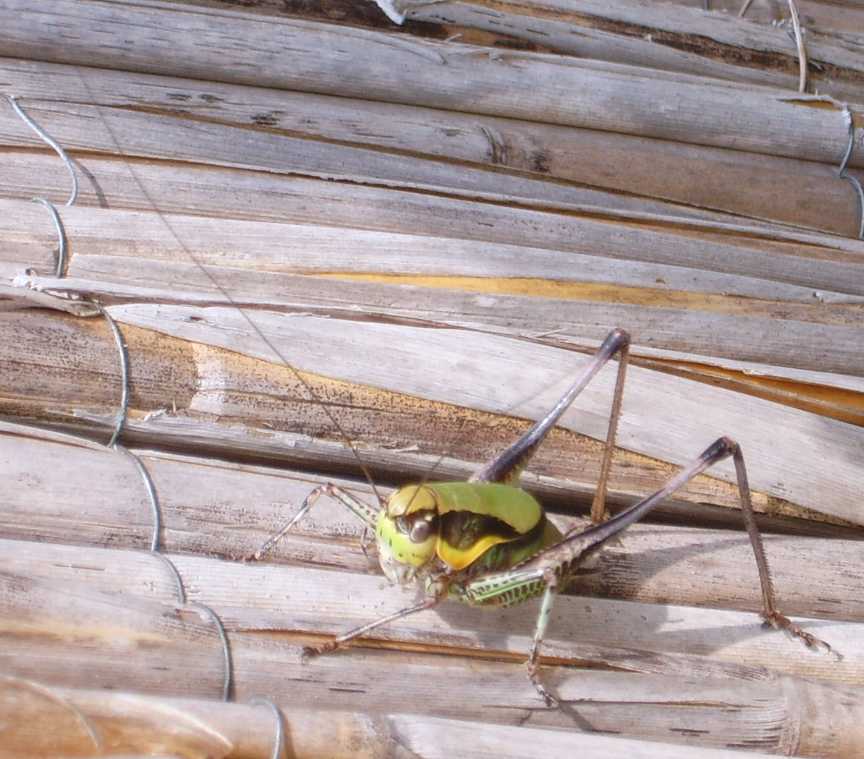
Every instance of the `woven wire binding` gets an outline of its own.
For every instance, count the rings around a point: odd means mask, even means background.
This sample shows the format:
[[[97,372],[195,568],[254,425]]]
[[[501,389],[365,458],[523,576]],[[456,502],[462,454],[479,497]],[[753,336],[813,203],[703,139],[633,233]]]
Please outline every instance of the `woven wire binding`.
[[[213,609],[201,602],[189,602],[182,577],[173,562],[159,550],[162,523],[161,512],[154,483],[141,458],[120,444],[119,440],[127,420],[129,399],[129,363],[128,350],[119,327],[105,308],[97,301],[91,301],[92,305],[106,319],[120,354],[121,376],[121,397],[114,427],[106,447],[127,456],[132,460],[144,483],[150,504],[153,523],[153,529],[148,553],[159,558],[170,570],[176,587],[179,603],[184,606],[201,610],[210,618],[218,633],[222,646],[224,675],[222,689],[222,700],[227,701],[231,700],[233,681],[233,663],[229,640],[222,621]],[[7,99],[18,116],[47,144],[58,154],[69,172],[73,186],[65,204],[68,208],[76,202],[79,190],[77,177],[71,160],[65,150],[37,123],[23,110],[15,96],[7,95]],[[38,197],[33,199],[47,208],[52,216],[59,241],[59,247],[55,273],[57,278],[65,278],[67,265],[66,258],[67,240],[61,217],[53,203],[45,198]],[[281,750],[284,740],[280,714],[275,745]]]
[[[847,146],[842,157],[838,171],[837,176],[850,182],[856,192],[858,200],[859,218],[859,226],[858,235],[859,239],[864,239],[864,189],[857,177],[848,172],[848,168],[854,150],[855,142],[855,127],[853,117],[848,105],[844,105],[843,111],[843,115],[848,125],[848,132],[849,136]]]

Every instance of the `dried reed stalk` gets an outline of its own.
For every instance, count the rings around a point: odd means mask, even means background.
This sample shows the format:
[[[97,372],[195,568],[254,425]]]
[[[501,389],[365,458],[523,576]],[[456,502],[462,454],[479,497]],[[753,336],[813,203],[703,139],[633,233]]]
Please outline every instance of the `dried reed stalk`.
[[[6,59],[0,63],[0,73],[29,113],[73,153],[143,156],[213,166],[231,166],[438,192],[568,209],[616,210],[739,222],[721,212],[856,235],[858,210],[853,192],[832,167],[802,161],[611,133],[430,109],[261,88]],[[13,148],[40,143],[10,109],[0,109],[0,141]],[[45,92],[63,93],[46,102],[41,100]]]
[[[157,429],[179,446],[214,437],[215,448],[247,448],[258,456],[293,454],[297,431],[338,437],[329,418],[308,397],[281,359],[312,376],[322,398],[331,403],[338,399],[340,423],[350,438],[371,446],[369,461],[389,456],[387,448],[420,445],[423,453],[436,450],[447,456],[457,441],[477,441],[475,411],[535,418],[556,399],[582,359],[568,350],[467,330],[430,330],[415,326],[351,319],[349,330],[344,315],[253,311],[254,330],[236,308],[143,304],[110,307],[122,324],[132,360],[132,412],[128,427],[134,435]],[[734,434],[744,448],[755,489],[852,522],[860,520],[861,465],[849,452],[861,444],[861,428],[636,367],[631,370],[621,424],[621,444],[630,450],[675,463],[689,462],[708,442],[724,432]],[[0,405],[2,412],[23,418],[99,429],[114,420],[120,391],[117,350],[105,324],[35,312],[30,314],[0,314],[4,351],[0,367],[1,386],[8,389]],[[611,366],[586,391],[577,408],[563,418],[563,426],[602,440],[614,370]],[[433,402],[427,410],[441,416],[441,425],[430,425],[419,397]],[[392,407],[414,408],[407,418],[380,411]],[[711,471],[716,477],[734,478],[725,464]],[[666,413],[667,403],[674,403],[676,414]],[[78,380],[70,383],[70,366]],[[459,407],[472,409],[465,418]]]
[[[339,26],[228,11],[206,13],[181,5],[150,0],[134,3],[55,0],[52,24],[44,25],[42,16],[24,0],[8,0],[0,15],[0,54],[88,66],[96,59],[105,67],[338,95],[566,125],[825,162],[836,166],[848,141],[847,121],[839,105],[820,98],[762,88],[748,88],[714,79],[526,52],[504,52],[452,42],[446,44]],[[855,155],[851,166],[864,167],[864,155]],[[233,52],[229,58],[222,53],[227,45]],[[65,44],[55,44],[61,34]]]
[[[12,707],[0,730],[0,756],[4,759],[37,759],[51,753],[86,757],[95,747],[111,750],[112,759],[135,759],[130,752],[141,751],[149,758],[198,759],[203,755],[217,759],[270,759],[276,734],[275,719],[265,705],[227,704],[197,699],[160,698],[128,692],[112,692],[53,687],[22,678],[0,678],[0,702]],[[658,757],[686,759],[694,749],[670,744],[644,743],[626,739],[524,727],[520,728],[399,713],[372,716],[362,713],[305,710],[285,706],[281,711],[286,745],[295,759],[316,759],[324,755],[336,759],[385,759],[410,756],[425,759],[441,759],[455,755],[479,759],[492,749],[497,756],[532,759],[577,750],[599,759],[611,759],[624,753],[643,759]],[[699,753],[706,759],[764,759],[768,754],[702,748]]]
[[[8,485],[0,526],[0,535],[18,540],[64,542],[80,545],[144,548],[149,546],[154,523],[143,485],[128,460],[107,449],[50,433],[6,424],[0,439],[0,476]],[[145,451],[139,453],[155,485],[162,512],[161,544],[167,551],[233,558],[248,556],[282,526],[314,486],[332,480],[374,504],[373,494],[355,481],[215,459]],[[579,592],[650,603],[670,603],[758,611],[761,599],[749,544],[743,533],[654,525],[637,525],[585,566],[591,568],[575,585]],[[783,607],[789,614],[864,622],[864,602],[861,598],[860,542],[836,538],[844,533],[835,528],[834,539],[767,535],[767,547]],[[360,525],[338,504],[324,502],[281,543],[271,559],[364,573],[376,568],[362,555]],[[30,557],[55,572],[58,561],[49,558],[60,549],[47,546]],[[711,487],[721,490],[721,483],[705,478],[690,495],[704,498]],[[141,579],[161,571],[153,562]]]
[[[409,19],[455,28],[472,27],[520,39],[548,49],[582,57],[792,89],[798,84],[800,54],[783,29],[758,27],[739,18],[706,13],[698,7],[672,9],[665,4],[624,2],[619,0],[525,0],[490,3],[479,0],[428,3],[423,0],[378,0],[378,4],[396,24]],[[809,33],[806,40],[811,66],[810,81],[821,91],[845,100],[861,101],[864,78],[864,59],[859,45],[841,36]]]
[[[378,713],[398,712],[408,702],[416,713],[513,725],[523,722],[527,710],[534,726],[606,731],[613,728],[620,735],[702,746],[726,746],[730,735],[768,750],[824,756],[852,756],[863,744],[861,690],[766,673],[767,679],[742,679],[730,675],[754,669],[746,664],[747,641],[733,641],[733,630],[741,631],[742,619],[731,620],[731,629],[706,638],[705,619],[687,637],[697,649],[736,649],[735,662],[715,662],[709,657],[687,656],[688,677],[674,656],[647,657],[638,648],[620,651],[605,638],[599,646],[614,669],[629,669],[628,662],[645,671],[668,659],[675,677],[559,667],[547,670],[547,680],[571,707],[560,710],[537,709],[538,697],[519,663],[525,654],[507,651],[529,639],[524,633],[502,636],[500,627],[474,629],[482,610],[446,609],[442,621],[429,632],[394,631],[406,642],[387,644],[379,651],[356,649],[304,665],[298,643],[310,641],[309,628],[318,629],[325,616],[357,608],[346,602],[348,575],[318,572],[323,584],[280,586],[279,601],[300,598],[328,588],[342,599],[337,608],[320,601],[310,610],[308,599],[297,617],[280,616],[279,635],[237,629],[227,610],[223,610],[231,640],[235,695],[240,702],[263,692],[280,705]],[[136,593],[105,594],[89,582],[44,581],[21,573],[0,576],[0,631],[4,640],[0,660],[6,673],[65,687],[77,687],[85,676],[89,687],[130,689],[167,696],[206,698],[218,694],[223,676],[221,645],[208,617],[198,609]],[[553,642],[546,651],[554,662],[585,662],[585,652],[570,641]],[[833,624],[819,630],[851,647],[862,635]],[[491,644],[494,661],[473,653],[475,635]],[[366,597],[362,588],[377,578],[351,577],[351,596]],[[405,599],[375,590],[375,604],[379,609]],[[254,582],[272,568],[234,566]],[[777,655],[774,662],[804,661],[826,657]],[[455,648],[435,644],[453,628]],[[698,731],[679,731],[685,712]],[[753,625],[763,652],[772,647]],[[562,610],[579,605],[576,599],[562,598]],[[460,693],[459,699],[440,699],[442,692]],[[310,583],[314,573],[308,569],[301,579]],[[798,643],[780,640],[796,651]],[[629,629],[640,627],[630,618]]]

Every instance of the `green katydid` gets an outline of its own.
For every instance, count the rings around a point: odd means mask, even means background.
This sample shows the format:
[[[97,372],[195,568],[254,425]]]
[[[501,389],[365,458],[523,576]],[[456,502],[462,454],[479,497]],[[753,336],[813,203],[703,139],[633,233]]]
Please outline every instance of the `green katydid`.
[[[312,490],[288,525],[259,548],[253,558],[260,559],[308,512],[321,495],[331,496],[346,506],[375,534],[381,567],[390,581],[403,585],[422,582],[426,595],[422,602],[348,632],[319,647],[305,649],[310,656],[330,652],[384,624],[434,606],[446,598],[480,606],[510,606],[543,595],[532,646],[527,661],[529,677],[548,706],[558,704],[539,679],[538,656],[556,592],[565,586],[582,560],[655,508],[659,503],[698,474],[730,456],[734,460],[741,511],[752,546],[761,583],[764,622],[803,640],[809,646],[831,647],[793,623],[776,608],[775,595],[762,540],[754,518],[746,470],[739,445],[725,436],[713,442],[696,460],[673,476],[657,492],[606,520],[605,495],[623,393],[630,342],[628,333],[618,329],[611,332],[557,404],[518,440],[465,482],[428,482],[402,487],[373,507],[330,483]],[[619,364],[599,483],[591,510],[594,525],[580,532],[574,529],[562,535],[548,519],[539,503],[518,485],[520,473],[556,422],[601,368],[617,355]]]

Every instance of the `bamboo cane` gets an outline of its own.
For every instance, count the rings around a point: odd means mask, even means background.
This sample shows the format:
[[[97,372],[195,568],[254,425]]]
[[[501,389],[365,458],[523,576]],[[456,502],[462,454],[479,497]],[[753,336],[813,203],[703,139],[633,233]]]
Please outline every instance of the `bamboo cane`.
[[[143,549],[150,545],[155,526],[142,481],[126,458],[101,447],[76,443],[66,437],[10,425],[0,437],[0,476],[9,484],[0,521],[0,535],[14,539]],[[220,460],[145,451],[139,453],[156,488],[162,519],[160,542],[168,551],[237,558],[251,555],[269,536],[278,531],[315,486],[329,480],[349,489],[371,504],[375,502],[371,492],[354,481]],[[745,536],[727,531],[655,525],[636,526],[585,566],[590,570],[574,585],[578,591],[649,603],[671,603],[759,611],[761,599],[750,549]],[[864,622],[859,561],[861,547],[854,534],[834,529],[833,539],[768,535],[765,539],[784,609],[793,614]],[[361,528],[340,505],[323,500],[309,520],[303,520],[273,555],[273,560],[340,568],[360,573],[378,569],[360,551]],[[32,559],[64,550],[59,546],[47,546]],[[45,559],[50,569],[72,563]],[[700,484],[703,491],[722,484],[709,480]],[[557,516],[563,529],[573,522]]]
[[[348,334],[341,319],[256,310],[252,326],[236,309],[138,304],[110,308],[122,324],[132,362],[132,410],[127,426],[132,436],[154,430],[188,444],[219,429],[217,447],[247,446],[258,455],[285,455],[298,431],[335,434],[330,419],[313,403],[281,359],[304,372],[329,378],[315,381],[325,399],[341,394],[340,424],[350,437],[362,441],[372,431],[380,446],[412,446],[429,435],[428,417],[418,416],[410,432],[381,425],[381,405],[398,394],[445,404],[440,410],[466,406],[475,410],[535,418],[556,399],[578,364],[570,351],[496,336],[450,329],[433,332],[414,326],[356,321]],[[809,508],[852,521],[860,521],[861,464],[848,454],[860,444],[860,428],[704,385],[633,367],[620,429],[626,448],[675,463],[686,463],[708,441],[725,432],[733,433],[747,454],[752,486]],[[0,315],[0,328],[16,338],[0,342],[7,349],[0,367],[7,392],[2,403],[3,414],[100,429],[115,419],[120,391],[117,349],[104,324],[34,313]],[[606,371],[586,390],[577,410],[562,419],[564,426],[603,440],[611,377]],[[446,456],[454,440],[478,439],[476,435],[463,437],[460,414],[446,413],[437,449]],[[292,418],[292,405],[285,403],[286,387],[298,394],[300,416]],[[716,477],[733,478],[727,466],[711,470]],[[677,414],[665,414],[663,404],[673,397]],[[457,377],[446,368],[456,364],[465,368]],[[250,434],[247,426],[268,431],[264,435]],[[79,380],[70,384],[70,370]],[[370,387],[388,392],[383,397]]]
[[[235,693],[240,702],[264,691],[278,705],[303,703],[305,708],[393,712],[406,703],[429,716],[487,721],[515,725],[529,709],[536,727],[615,729],[620,735],[710,746],[726,745],[731,731],[741,740],[757,741],[768,750],[846,757],[861,748],[860,691],[778,676],[762,681],[620,673],[591,670],[552,669],[548,681],[573,709],[537,710],[537,695],[518,663],[519,657],[497,661],[420,653],[356,650],[303,665],[297,645],[299,634],[230,633]],[[131,594],[111,597],[79,583],[50,582],[14,575],[0,578],[4,645],[0,657],[6,673],[73,688],[86,676],[89,687],[130,689],[176,697],[214,697],[223,679],[221,645],[209,619],[199,611]],[[701,725],[697,735],[679,732],[684,713]],[[439,698],[444,688],[461,695],[458,700]],[[500,641],[500,627],[492,635]],[[424,650],[415,643],[408,650]],[[610,710],[609,699],[619,704]]]

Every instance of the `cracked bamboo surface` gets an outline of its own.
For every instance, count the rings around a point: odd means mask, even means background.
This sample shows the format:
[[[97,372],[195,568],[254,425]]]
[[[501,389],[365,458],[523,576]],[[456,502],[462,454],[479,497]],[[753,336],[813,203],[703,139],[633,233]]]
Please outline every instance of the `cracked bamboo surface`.
[[[663,3],[616,0],[495,0],[464,0],[430,3],[420,0],[379,0],[378,5],[398,24],[407,19],[445,26],[449,29],[468,27],[525,40],[544,49],[578,56],[765,85],[795,88],[799,74],[794,41],[780,28],[757,26],[734,15],[719,14],[692,7],[677,8],[673,14]],[[861,102],[864,71],[860,54],[861,40],[810,29],[806,38],[810,86],[845,101]],[[861,25],[848,27],[848,31],[861,33]]]
[[[571,218],[527,211],[521,218],[492,211],[487,220],[509,225],[493,234],[473,234],[467,224],[486,221],[476,215],[484,206],[455,203],[448,207],[463,214],[466,224],[459,230],[455,217],[446,237],[410,233],[404,219],[389,232],[307,224],[231,221],[184,215],[63,208],[59,213],[76,244],[65,282],[33,277],[30,283],[57,292],[77,289],[117,301],[137,299],[231,303],[194,263],[207,263],[234,300],[274,309],[346,309],[359,305],[394,318],[419,319],[455,327],[492,329],[526,338],[549,335],[560,341],[601,340],[609,323],[625,321],[642,334],[646,346],[636,346],[636,355],[687,360],[752,371],[763,363],[763,374],[856,390],[861,387],[856,340],[864,301],[862,244],[827,236],[761,233],[734,226],[712,226],[715,241],[694,238],[705,227],[655,227],[663,217],[631,219],[628,230],[616,219]],[[0,200],[5,215],[0,228],[10,243],[0,256],[0,266],[12,275],[44,256],[52,239],[43,210],[30,203]],[[499,243],[509,232],[517,239],[520,220],[531,225],[535,246]],[[792,342],[809,350],[797,356],[787,349]],[[492,281],[483,274],[492,268],[499,275]],[[163,282],[177,280],[176,295]],[[132,281],[130,267],[140,268]]]
[[[227,603],[220,598],[221,577],[213,560],[172,556],[186,583],[191,600],[207,599],[224,621],[232,646],[235,697],[242,702],[263,691],[280,705],[344,711],[361,702],[374,713],[392,713],[410,702],[412,711],[434,717],[479,720],[493,724],[586,728],[628,736],[710,747],[751,746],[771,751],[840,757],[860,749],[860,630],[852,623],[820,623],[819,631],[850,654],[841,664],[821,655],[789,656],[800,644],[767,634],[732,612],[700,612],[714,621],[714,635],[706,637],[705,620],[696,609],[668,607],[669,618],[648,613],[635,640],[629,637],[639,607],[604,610],[600,603],[586,609],[583,599],[562,598],[557,621],[563,637],[553,635],[546,652],[551,663],[571,665],[548,668],[547,678],[573,707],[560,710],[537,709],[535,692],[517,663],[530,639],[531,620],[510,611],[504,636],[500,614],[456,608],[408,621],[377,637],[378,644],[303,664],[298,645],[320,639],[321,615],[334,625],[397,607],[405,598],[380,595],[378,579],[353,576],[350,594],[341,586],[349,577],[340,573],[220,563],[229,573]],[[76,559],[72,548],[45,553],[47,578],[27,569],[33,552],[20,544],[22,563],[8,558],[0,582],[5,644],[0,659],[9,675],[75,687],[82,666],[87,668],[89,687],[125,688],[172,697],[213,697],[222,679],[221,646],[209,619],[193,606],[179,606],[171,578],[163,564],[144,552],[90,551]],[[698,730],[682,729],[681,719],[698,709]],[[808,673],[810,680],[787,676],[789,667]],[[463,694],[458,700],[438,697],[446,689]],[[573,664],[601,664],[601,669],[571,669]],[[265,613],[270,608],[278,626],[274,633]],[[820,726],[830,713],[833,729],[825,732]],[[303,598],[315,598],[315,615]],[[613,632],[620,627],[626,647]]]
[[[836,3],[829,0],[797,0],[802,23],[806,28],[841,35],[846,38],[860,36],[860,31],[864,26],[864,10],[859,3],[851,2]],[[744,16],[748,22],[761,24],[778,24],[789,20],[788,2],[784,0],[770,0],[766,2],[751,2]],[[711,0],[710,5],[712,11],[733,15],[739,15],[743,4],[735,0]],[[696,0],[663,0],[667,3],[702,8],[703,2]]]
[[[619,735],[689,743],[693,747],[755,746],[785,754],[841,756],[860,747],[861,623],[811,623],[846,656],[841,663],[822,655],[790,656],[799,644],[760,629],[751,614],[562,597],[547,651],[551,665],[546,673],[564,697],[575,701],[572,712],[535,710],[533,692],[516,664],[530,638],[531,619],[517,610],[490,615],[460,607],[406,621],[377,637],[377,645],[307,664],[300,663],[298,644],[320,638],[322,619],[333,628],[401,605],[402,597],[380,592],[380,579],[361,574],[278,565],[249,565],[172,553],[191,601],[208,603],[224,619],[233,651],[235,696],[242,702],[263,691],[281,705],[305,748],[323,739],[316,726],[346,719],[328,710],[350,710],[357,700],[379,716],[361,721],[386,746],[392,724],[387,716],[405,704],[407,686],[411,706],[430,717],[482,720],[491,736],[508,735],[497,726],[529,723],[533,727],[590,726]],[[82,666],[88,671],[88,687],[130,688],[165,697],[207,697],[216,692],[222,676],[220,646],[208,618],[177,604],[173,577],[149,552],[28,543],[20,540],[2,542],[3,670],[17,678],[33,678],[65,687],[76,686]],[[85,694],[83,699],[64,690],[54,694],[51,713],[68,709],[65,699],[95,720],[95,733],[115,716],[121,736],[133,713],[142,737],[159,735],[161,721],[170,721],[172,735],[194,733],[183,703],[124,698],[116,707],[126,715],[113,715],[110,696]],[[184,534],[213,543],[200,529],[179,528],[176,519],[192,515],[185,493],[173,493],[161,466],[152,467],[161,494],[179,496],[183,510],[165,509],[165,544],[184,543]],[[330,505],[304,526],[304,537],[326,543],[345,516]],[[190,482],[188,467],[176,477],[200,497],[211,487],[230,500],[225,478]],[[141,489],[136,475],[118,490],[107,476],[100,484],[114,498],[100,518],[114,518],[118,493]],[[42,460],[31,453],[31,484],[51,490]],[[118,455],[54,436],[55,441],[108,460]],[[456,707],[434,696],[445,687],[470,695]],[[217,705],[206,713],[217,717],[234,742],[228,708]],[[698,730],[681,730],[681,718],[698,707]],[[65,460],[71,470],[92,478],[99,470],[81,468],[73,452]],[[249,480],[236,467],[226,466],[247,498]],[[299,700],[309,709],[328,709],[315,718],[291,711]],[[229,536],[238,532],[223,512],[216,529]],[[574,672],[561,664],[611,667],[614,673],[587,669]],[[286,483],[285,473],[259,471],[259,477]],[[147,727],[147,704],[152,704],[157,724]],[[830,714],[834,730],[824,733],[819,723]],[[289,499],[292,491],[270,485],[271,491]],[[80,490],[59,471],[58,476],[72,492]],[[71,511],[79,525],[89,521],[73,507]],[[738,720],[747,714],[747,732]],[[780,540],[770,543],[773,558]],[[811,681],[789,678],[790,671]],[[271,736],[259,728],[252,735]]]
[[[392,449],[408,448],[397,457],[407,465],[414,445],[426,456],[414,465],[421,470],[435,454],[459,459],[453,446],[460,446],[468,460],[483,461],[471,449],[478,420],[472,412],[493,413],[504,407],[515,417],[535,418],[559,396],[580,363],[570,350],[477,331],[345,318],[336,314],[283,313],[255,309],[251,325],[234,308],[138,303],[111,307],[112,315],[127,327],[124,335],[134,362],[129,432],[162,436],[188,446],[198,436],[214,450],[227,448],[283,457],[297,454],[291,440],[299,433],[339,438],[330,421],[309,399],[272,351],[310,375],[324,401],[339,410],[341,428],[367,451],[369,463],[384,465]],[[851,454],[861,446],[862,430],[857,426],[635,366],[631,371],[626,405],[621,420],[619,446],[679,465],[690,461],[709,442],[728,429],[744,447],[753,488],[802,508],[860,524],[861,463]],[[113,425],[119,394],[119,370],[114,342],[104,323],[43,314],[0,313],[3,331],[4,413],[35,421],[101,430]],[[563,428],[602,439],[615,367],[610,367],[586,390],[583,403],[561,419]],[[712,475],[732,480],[730,465],[712,468]],[[70,366],[79,369],[79,383],[69,384]],[[436,426],[424,422],[424,412],[441,420]],[[337,460],[351,462],[343,445]],[[447,368],[457,364],[463,369],[456,377]],[[779,441],[773,430],[784,430]],[[835,478],[821,476],[830,469]]]
[[[665,606],[600,599],[561,596],[555,606],[543,652],[552,664],[608,666],[614,663],[619,670],[677,676],[689,670],[690,675],[719,679],[772,680],[778,673],[845,686],[860,686],[864,679],[864,623],[796,617],[797,621],[829,642],[843,659],[820,651],[805,652],[800,641],[763,629],[756,614],[669,604]],[[218,614],[229,633],[274,633],[316,640],[326,633],[349,629],[408,606],[416,595],[413,588],[381,594],[382,577],[343,572],[336,562],[329,569],[250,563],[168,554],[184,581],[189,602],[204,603]],[[178,600],[174,578],[150,552],[34,544],[16,540],[3,542],[2,570],[14,588],[48,584],[77,598],[81,592],[119,601],[127,593],[172,605]],[[474,609],[454,604],[397,621],[366,637],[378,647],[455,654],[486,660],[495,658],[518,663],[529,650],[538,603],[513,610]],[[11,601],[6,634],[28,630],[29,621],[21,622]],[[567,677],[567,670],[551,668],[550,678]],[[58,621],[75,605],[75,600],[56,612]],[[317,676],[312,661],[307,675]],[[649,659],[640,663],[640,652],[646,652]],[[198,614],[206,627],[208,617]]]
[[[399,0],[379,3],[374,0],[359,2],[347,0],[183,0],[184,4],[205,7],[239,8],[264,14],[285,15],[308,19],[395,31],[393,24],[385,15],[384,6],[399,6]],[[855,42],[864,23],[864,12],[856,1],[836,3],[831,0],[797,0],[801,22],[808,32],[826,33],[828,39],[835,38]],[[473,27],[455,27],[446,23],[436,23],[412,20],[409,16],[399,28],[413,34],[444,40],[458,33],[461,40],[476,44],[532,50],[546,49],[543,45],[529,41],[528,24],[517,26],[509,34],[500,28],[494,32]],[[761,25],[779,26],[789,21],[788,0],[761,0],[750,3],[743,17],[750,26]],[[681,7],[702,13],[706,12],[704,0],[662,0],[658,2],[634,2],[625,7],[624,3],[609,3],[606,7],[628,10],[633,7],[651,12],[653,6],[665,7],[673,15]],[[738,17],[744,3],[737,0],[710,0],[706,18],[721,18],[722,28],[729,29],[734,17]],[[486,3],[490,13],[516,4]],[[688,47],[699,50],[699,38],[689,41]],[[529,9],[538,3],[523,3],[519,9]]]
[[[101,446],[17,425],[4,425],[0,437],[0,473],[9,486],[0,525],[1,534],[20,540],[134,549],[148,546],[152,528],[152,517],[134,467]],[[162,544],[171,552],[216,556],[229,560],[250,555],[271,534],[281,527],[310,490],[326,478],[294,470],[241,464],[222,459],[147,451],[141,453],[159,494],[163,518]],[[646,603],[668,602],[752,611],[759,610],[760,596],[748,542],[742,533],[655,524],[637,526],[588,563],[576,586],[581,592]],[[766,537],[784,608],[791,614],[864,622],[864,607],[859,591],[863,576],[855,561],[863,549],[858,531],[826,530],[823,538],[790,534]],[[287,535],[272,560],[363,573],[379,571],[359,550],[360,526],[340,506],[324,502],[299,526],[295,535]],[[689,497],[705,499],[723,484],[703,476],[690,490]],[[372,503],[374,498],[368,487],[351,480],[334,480]],[[61,502],[51,496],[63,488],[68,493]],[[796,571],[801,562],[811,568],[806,576]],[[30,559],[58,566],[33,552]],[[556,515],[563,527],[574,519]],[[128,494],[118,502],[117,492]]]

